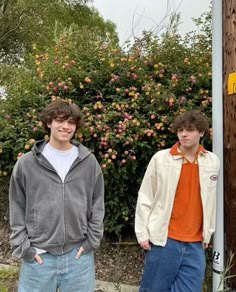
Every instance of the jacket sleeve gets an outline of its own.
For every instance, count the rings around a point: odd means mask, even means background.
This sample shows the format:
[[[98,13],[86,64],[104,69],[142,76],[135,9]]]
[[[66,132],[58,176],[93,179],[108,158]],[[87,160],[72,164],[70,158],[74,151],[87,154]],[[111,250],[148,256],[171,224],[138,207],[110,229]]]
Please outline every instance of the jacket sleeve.
[[[145,173],[141,186],[138,193],[138,198],[136,207],[135,218],[135,231],[137,239],[139,243],[144,241],[149,240],[148,222],[149,217],[152,207],[157,188],[156,167],[156,162],[154,157],[153,157],[150,162]]]
[[[24,177],[23,177],[20,163],[17,163],[14,168],[10,181],[9,194],[9,200],[10,222],[11,231],[10,240],[10,244],[13,250],[13,256],[17,258],[22,258],[26,260],[33,260],[36,253],[36,251],[31,245],[28,236],[25,224],[25,213],[26,205],[25,188]]]
[[[209,243],[211,239],[212,235],[215,231],[216,223],[216,209],[217,195],[218,187],[217,189],[218,182],[217,184],[220,168],[220,162],[219,158],[213,153],[209,152],[208,153],[210,156],[209,165],[212,165],[215,172],[213,174],[217,179],[215,182],[215,186],[213,188],[212,185],[207,189],[206,188],[206,192],[210,198],[204,202],[205,208],[204,208],[206,213],[204,217],[203,240],[204,243]],[[205,182],[205,186],[207,187],[207,185]]]
[[[102,172],[100,166],[96,160],[95,171],[95,181],[93,190],[92,207],[91,215],[88,219],[87,240],[83,243],[83,247],[85,251],[87,251],[98,247],[103,236],[103,230],[104,208],[104,180]]]

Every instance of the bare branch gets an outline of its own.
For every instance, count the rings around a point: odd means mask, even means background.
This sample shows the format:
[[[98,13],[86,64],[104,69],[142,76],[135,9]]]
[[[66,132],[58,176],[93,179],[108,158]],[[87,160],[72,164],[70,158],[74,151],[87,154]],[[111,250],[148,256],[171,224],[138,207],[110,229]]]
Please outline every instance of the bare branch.
[[[2,36],[0,38],[0,42],[6,39],[10,34],[18,29],[25,18],[35,15],[35,13],[29,12],[31,13],[26,13],[26,9],[23,9],[20,14],[18,21],[18,23],[14,26],[16,27],[14,27],[8,31]]]

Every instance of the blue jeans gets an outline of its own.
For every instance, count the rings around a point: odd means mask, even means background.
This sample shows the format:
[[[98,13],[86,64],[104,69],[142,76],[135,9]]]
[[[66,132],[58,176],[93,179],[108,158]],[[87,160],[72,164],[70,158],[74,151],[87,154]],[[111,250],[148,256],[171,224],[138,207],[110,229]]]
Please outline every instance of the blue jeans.
[[[58,287],[60,292],[94,292],[95,280],[94,257],[93,252],[88,252],[82,253],[79,259],[74,259],[78,250],[74,249],[66,254],[56,256],[48,253],[40,254],[43,261],[41,265],[35,260],[29,262],[23,260],[21,266],[18,287],[18,292],[56,292]]]
[[[205,262],[205,254],[201,242],[184,242],[175,240],[168,238],[165,247],[158,246],[151,244],[151,250],[146,252],[144,264],[144,269],[139,292],[202,292],[202,285],[204,277],[206,263]]]

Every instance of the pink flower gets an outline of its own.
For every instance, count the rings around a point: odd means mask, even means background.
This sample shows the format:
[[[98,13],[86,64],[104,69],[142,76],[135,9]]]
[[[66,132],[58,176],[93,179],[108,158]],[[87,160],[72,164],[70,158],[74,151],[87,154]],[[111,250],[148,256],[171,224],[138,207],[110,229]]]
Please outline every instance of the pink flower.
[[[17,160],[18,159],[24,154],[21,152],[19,152],[17,156]]]
[[[183,104],[186,98],[184,97],[186,96],[182,96],[180,99],[180,104]]]
[[[177,74],[172,74],[171,80],[176,80],[177,78]]]
[[[88,77],[85,77],[84,80],[86,83],[90,83],[91,81],[92,80]]]

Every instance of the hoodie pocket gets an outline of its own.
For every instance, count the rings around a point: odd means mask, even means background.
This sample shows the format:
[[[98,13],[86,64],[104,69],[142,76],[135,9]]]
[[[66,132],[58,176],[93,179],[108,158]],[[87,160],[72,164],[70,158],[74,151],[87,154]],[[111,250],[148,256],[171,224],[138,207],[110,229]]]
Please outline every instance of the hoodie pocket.
[[[57,244],[61,242],[64,242],[65,234],[65,225],[63,213],[58,211],[58,208],[49,208],[43,207],[45,208],[34,208],[33,210],[31,228],[32,226],[32,234],[35,239],[39,242],[46,242],[49,244]]]
[[[33,209],[33,220],[32,224],[33,232],[35,236],[39,235],[38,225],[38,221],[39,213],[38,209],[34,208]]]

